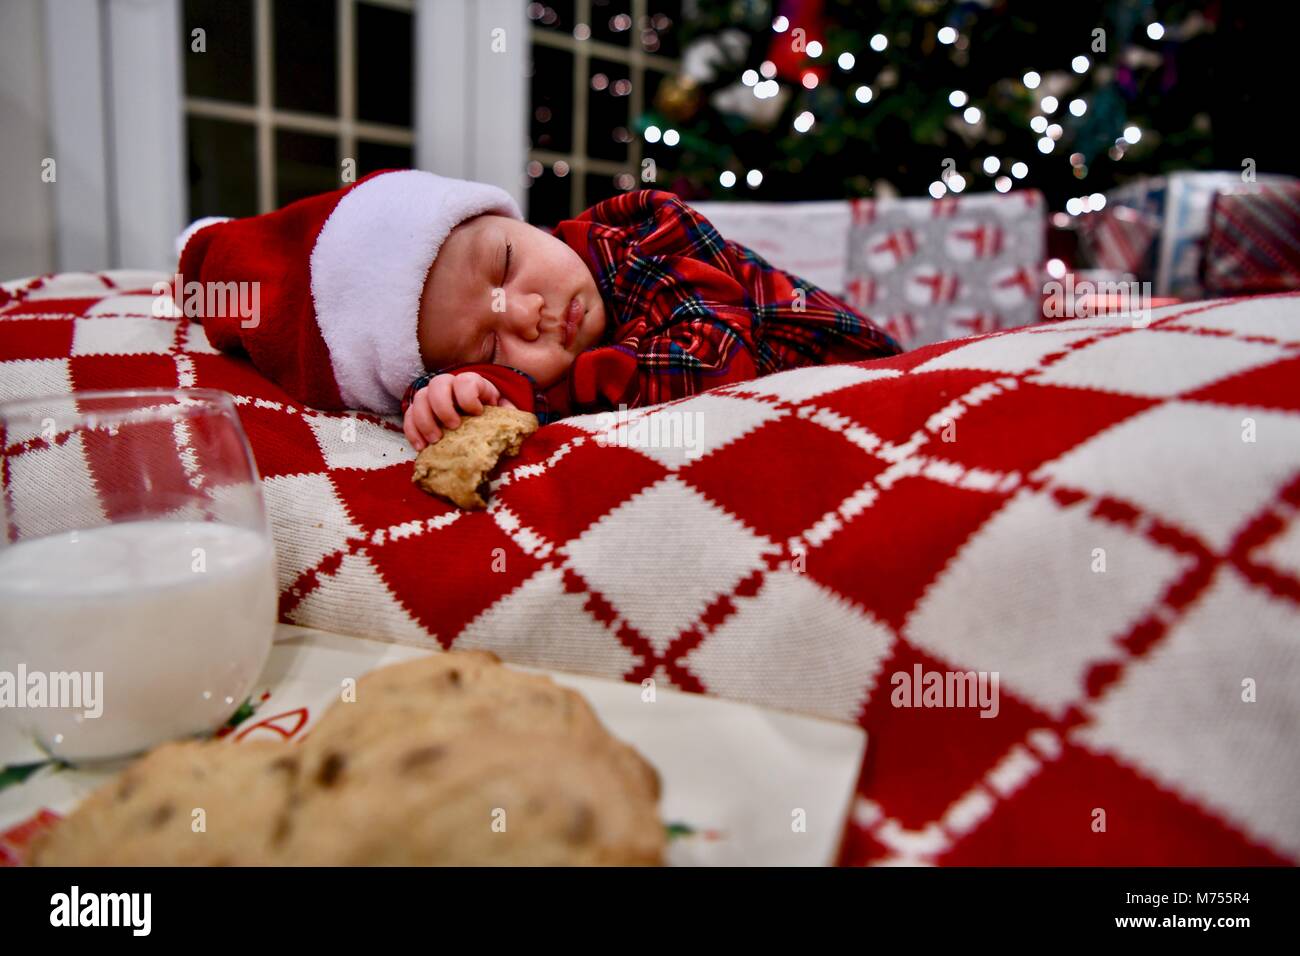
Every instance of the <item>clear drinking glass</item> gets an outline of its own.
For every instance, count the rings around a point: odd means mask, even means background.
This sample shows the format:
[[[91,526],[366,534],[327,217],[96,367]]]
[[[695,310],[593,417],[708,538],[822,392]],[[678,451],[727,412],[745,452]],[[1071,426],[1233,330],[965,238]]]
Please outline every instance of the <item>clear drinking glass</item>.
[[[211,731],[221,726],[244,701],[266,662],[278,614],[274,550],[255,463],[230,394],[218,390],[195,388],[79,392],[0,403],[0,704],[0,717],[53,756],[73,763],[133,755],[164,741]]]

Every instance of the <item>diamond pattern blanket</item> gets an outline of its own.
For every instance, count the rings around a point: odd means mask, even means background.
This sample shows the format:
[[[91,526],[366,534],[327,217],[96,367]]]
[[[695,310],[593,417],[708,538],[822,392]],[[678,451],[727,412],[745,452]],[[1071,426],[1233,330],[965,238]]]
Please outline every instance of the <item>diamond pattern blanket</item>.
[[[0,399],[111,387],[208,386],[232,392],[256,456],[275,533],[283,621],[437,648],[489,647],[511,661],[704,692],[865,725],[872,736],[841,852],[841,863],[1014,864],[1296,864],[1300,859],[1300,296],[1281,295],[1156,309],[1147,325],[1114,315],[941,342],[887,360],[795,370],[626,414],[572,418],[542,428],[495,475],[489,509],[462,513],[411,485],[412,454],[395,419],[323,413],[295,405],[239,357],[215,353],[199,325],[155,309],[152,273],[108,272],[11,281],[0,295]],[[21,517],[21,483],[84,452],[38,440],[10,454],[5,504]]]

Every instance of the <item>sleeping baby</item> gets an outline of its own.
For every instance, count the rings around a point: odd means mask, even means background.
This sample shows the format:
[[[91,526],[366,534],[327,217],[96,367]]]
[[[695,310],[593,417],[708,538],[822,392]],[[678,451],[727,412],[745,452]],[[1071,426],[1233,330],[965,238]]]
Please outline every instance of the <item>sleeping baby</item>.
[[[494,186],[414,170],[385,170],[336,191],[301,200],[272,213],[238,220],[202,219],[181,235],[177,282],[261,282],[261,316],[201,316],[205,331],[214,347],[246,352],[256,367],[295,400],[314,407],[403,414],[405,435],[417,451],[492,404],[534,412],[542,424],[570,415],[650,405],[791,368],[885,357],[901,351],[891,337],[839,299],[719,235],[708,221],[673,193],[643,189],[617,195],[548,230],[526,222],[509,194]]]

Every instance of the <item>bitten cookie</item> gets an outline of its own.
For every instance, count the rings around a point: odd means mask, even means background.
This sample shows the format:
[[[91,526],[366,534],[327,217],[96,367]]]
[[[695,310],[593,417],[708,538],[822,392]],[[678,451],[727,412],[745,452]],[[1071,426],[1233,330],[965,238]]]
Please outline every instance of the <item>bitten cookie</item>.
[[[161,745],[88,797],[70,816],[35,839],[28,862],[39,866],[254,865],[271,863],[271,850],[283,807],[288,803],[296,771],[295,748],[271,742],[232,743],[223,741],[191,741]]]
[[[465,509],[485,509],[486,477],[503,457],[517,455],[524,438],[536,431],[539,423],[533,414],[516,409],[488,405],[480,415],[462,417],[459,428],[444,431],[440,440],[424,448],[417,457],[412,481],[428,492],[440,496]]]

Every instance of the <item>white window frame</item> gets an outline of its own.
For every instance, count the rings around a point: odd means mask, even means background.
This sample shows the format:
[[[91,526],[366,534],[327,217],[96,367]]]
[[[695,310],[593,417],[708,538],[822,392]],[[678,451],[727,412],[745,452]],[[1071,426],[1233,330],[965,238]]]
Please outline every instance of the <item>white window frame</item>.
[[[360,121],[356,118],[355,6],[361,2],[414,13],[414,0],[337,0],[336,55],[337,97],[335,114],[329,115],[278,109],[273,104],[273,87],[275,71],[272,0],[253,0],[253,29],[255,102],[251,105],[200,97],[184,97],[185,115],[236,122],[254,127],[256,136],[257,208],[261,214],[278,208],[275,151],[275,133],[279,128],[336,138],[340,160],[356,159],[358,139],[410,147],[415,145],[415,132],[409,127]]]
[[[182,0],[46,0],[43,35],[50,132],[49,155],[57,161],[57,186],[50,191],[58,271],[134,268],[170,269],[175,265],[174,238],[188,222],[188,190],[185,175],[185,113],[250,123],[257,129],[258,207],[265,212],[275,207],[274,131],[276,127],[340,136],[342,158],[354,157],[357,138],[414,147],[415,166],[445,175],[496,183],[524,203],[523,177],[527,154],[527,85],[528,26],[524,0],[339,0],[339,113],[334,118],[271,108],[272,56],[270,0],[254,0],[256,102],[253,106],[184,97],[183,55],[189,39],[181,37]],[[357,1],[412,11],[415,50],[414,129],[360,122],[355,117],[354,5]],[[492,29],[505,28],[506,52],[492,52]]]

